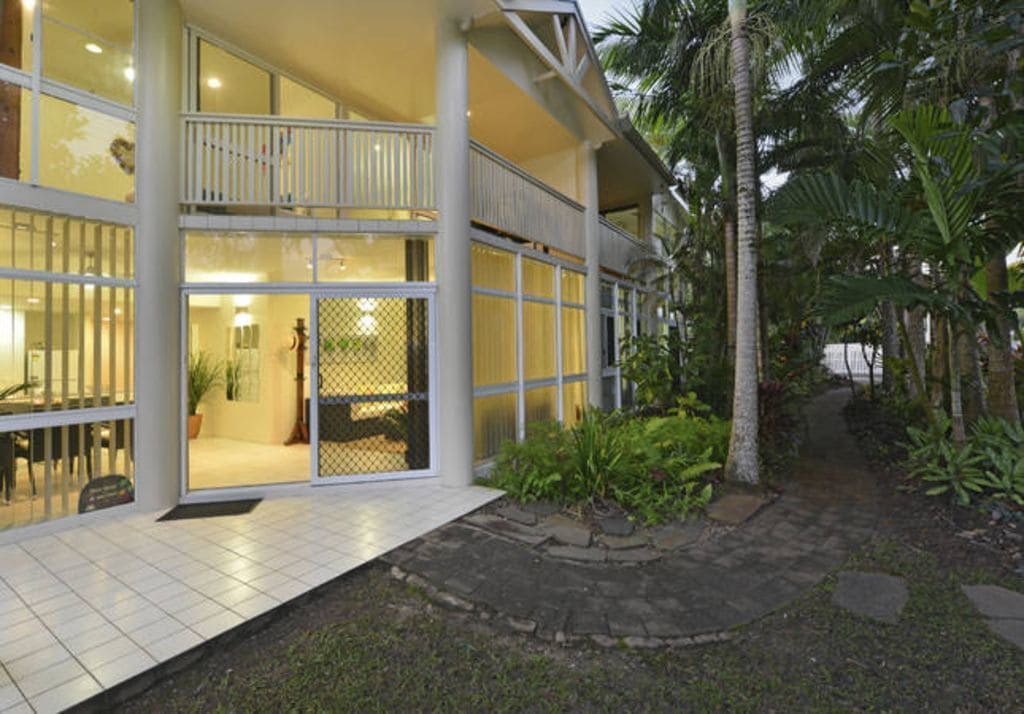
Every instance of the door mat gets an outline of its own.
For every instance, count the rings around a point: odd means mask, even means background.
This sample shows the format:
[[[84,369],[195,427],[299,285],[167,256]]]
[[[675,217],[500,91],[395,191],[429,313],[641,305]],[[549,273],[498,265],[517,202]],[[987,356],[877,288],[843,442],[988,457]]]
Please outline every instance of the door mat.
[[[181,504],[175,507],[159,518],[158,521],[178,520],[240,515],[251,512],[262,499],[257,498],[203,503]]]

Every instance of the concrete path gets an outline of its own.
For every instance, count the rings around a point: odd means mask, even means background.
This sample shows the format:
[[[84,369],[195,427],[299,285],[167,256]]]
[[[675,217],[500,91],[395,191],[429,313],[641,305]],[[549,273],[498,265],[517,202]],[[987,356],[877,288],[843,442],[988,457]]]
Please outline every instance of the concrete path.
[[[876,484],[851,436],[847,434],[841,410],[849,395],[836,389],[817,398],[808,408],[809,433],[804,456],[795,464],[783,496],[728,534],[641,565],[572,563],[550,557],[535,546],[511,539],[460,520],[413,542],[387,556],[399,577],[407,577],[466,609],[476,609],[513,627],[553,641],[587,637],[609,646],[622,639],[628,644],[653,646],[701,641],[759,617],[791,601],[843,563],[851,551],[871,535],[879,517]]]

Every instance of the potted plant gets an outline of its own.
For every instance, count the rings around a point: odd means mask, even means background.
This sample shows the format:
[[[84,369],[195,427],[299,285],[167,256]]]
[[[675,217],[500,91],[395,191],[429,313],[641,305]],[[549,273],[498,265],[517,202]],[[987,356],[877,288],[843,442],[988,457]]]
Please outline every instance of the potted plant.
[[[206,397],[210,391],[222,383],[223,379],[223,365],[206,351],[197,351],[189,355],[188,368],[188,439],[195,439],[199,434],[202,422],[202,415],[198,413],[198,406]]]

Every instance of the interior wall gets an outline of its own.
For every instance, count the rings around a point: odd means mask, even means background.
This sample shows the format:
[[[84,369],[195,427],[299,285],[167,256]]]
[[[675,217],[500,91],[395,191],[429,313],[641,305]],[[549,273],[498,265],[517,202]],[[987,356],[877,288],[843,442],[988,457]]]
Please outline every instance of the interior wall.
[[[563,194],[578,202],[583,202],[578,181],[577,161],[578,153],[575,148],[568,148],[557,152],[524,160],[520,163],[521,168]]]

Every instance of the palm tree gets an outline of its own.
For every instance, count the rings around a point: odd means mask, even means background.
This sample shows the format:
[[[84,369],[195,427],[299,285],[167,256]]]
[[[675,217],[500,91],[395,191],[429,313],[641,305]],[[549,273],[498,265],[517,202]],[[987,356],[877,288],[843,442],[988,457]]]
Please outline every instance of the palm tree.
[[[757,269],[757,228],[756,209],[758,186],[756,168],[756,141],[753,125],[752,90],[748,39],[746,34],[747,0],[729,0],[732,56],[732,82],[735,94],[737,243],[737,269],[736,350],[732,424],[726,471],[729,478],[748,483],[758,483],[759,477],[758,428],[759,424],[758,399],[757,343],[758,328]]]

